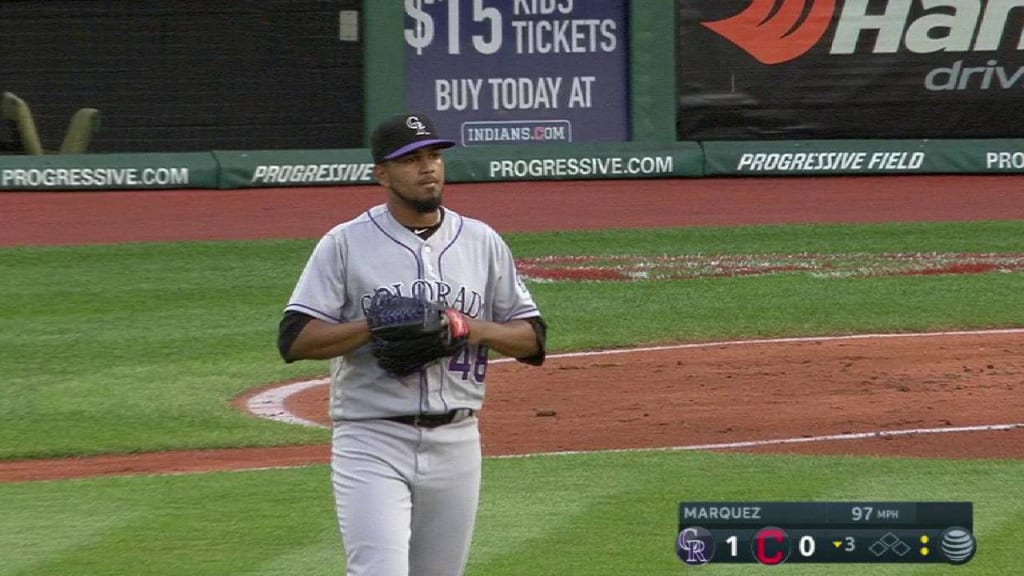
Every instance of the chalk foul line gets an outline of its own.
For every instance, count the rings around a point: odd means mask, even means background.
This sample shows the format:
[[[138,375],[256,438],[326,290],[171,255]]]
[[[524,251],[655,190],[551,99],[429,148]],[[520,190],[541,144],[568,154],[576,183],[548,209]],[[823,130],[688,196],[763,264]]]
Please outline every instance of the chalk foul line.
[[[908,436],[932,434],[1001,431],[1024,429],[1024,423],[1011,423],[1007,424],[979,425],[972,426],[875,431],[789,438],[701,444],[655,448],[606,449],[594,451],[567,451],[547,452],[540,454],[529,454],[496,456],[493,458],[520,458],[540,455],[551,456],[596,453],[664,452],[685,451],[703,451],[765,447],[770,446],[819,442],[876,439],[890,437]]]

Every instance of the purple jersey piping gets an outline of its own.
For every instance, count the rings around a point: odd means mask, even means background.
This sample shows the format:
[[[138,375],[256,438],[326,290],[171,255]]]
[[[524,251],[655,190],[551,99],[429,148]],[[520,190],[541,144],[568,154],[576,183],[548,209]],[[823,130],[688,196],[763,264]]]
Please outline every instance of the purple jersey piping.
[[[339,323],[343,323],[343,319],[340,316],[336,317],[300,303],[290,303],[285,308],[286,310],[295,308],[299,308],[313,312],[315,316],[329,319]]]
[[[370,211],[366,212],[369,219],[380,232],[392,241],[410,252],[417,264],[417,279],[423,280],[423,264],[416,251],[386,231],[382,225],[377,220]],[[423,412],[429,392],[429,387],[424,368],[418,371],[419,387],[419,399],[420,411]]]
[[[384,228],[374,217],[369,211],[367,214],[372,223],[377,227],[380,232],[395,243],[404,248],[412,255],[417,265],[417,279],[423,280],[423,264],[416,252],[416,251],[389,233]]]
[[[447,252],[456,242],[461,236],[466,221],[459,215],[458,225],[455,233],[451,241],[443,248],[438,256],[438,274],[441,280],[445,280],[443,258]],[[448,403],[445,397],[445,391],[446,387],[444,378],[442,376],[442,384],[439,395],[445,410],[448,411]],[[447,367],[442,364],[442,370],[446,371]]]
[[[438,256],[438,273],[441,280],[445,280],[443,258],[448,250],[453,247],[455,243],[460,237],[465,225],[465,222],[461,215],[459,217],[458,226],[452,240],[442,250]]]
[[[503,320],[506,322],[517,319],[525,319],[540,316],[540,312],[538,308],[534,307],[519,311],[510,315]]]

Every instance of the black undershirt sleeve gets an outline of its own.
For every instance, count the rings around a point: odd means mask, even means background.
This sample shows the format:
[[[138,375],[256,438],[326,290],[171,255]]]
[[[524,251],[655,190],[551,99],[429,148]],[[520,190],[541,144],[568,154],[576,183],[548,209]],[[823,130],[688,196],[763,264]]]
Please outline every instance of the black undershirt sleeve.
[[[546,336],[547,326],[545,321],[539,316],[524,319],[531,324],[536,335],[539,351],[535,354],[527,357],[517,358],[516,360],[523,363],[536,366],[542,365],[546,356]]]
[[[291,311],[286,311],[279,324],[278,341],[278,349],[281,356],[287,364],[296,361],[289,356],[290,349],[299,334],[309,321],[313,320],[313,317],[299,312]]]
[[[291,311],[286,311],[279,324],[278,341],[278,349],[281,356],[287,364],[296,361],[288,355],[292,345],[304,327],[313,317],[299,312]],[[543,364],[546,356],[546,336],[547,324],[540,316],[526,319],[531,325],[536,335],[539,351],[534,355],[515,359],[520,362],[537,366]]]

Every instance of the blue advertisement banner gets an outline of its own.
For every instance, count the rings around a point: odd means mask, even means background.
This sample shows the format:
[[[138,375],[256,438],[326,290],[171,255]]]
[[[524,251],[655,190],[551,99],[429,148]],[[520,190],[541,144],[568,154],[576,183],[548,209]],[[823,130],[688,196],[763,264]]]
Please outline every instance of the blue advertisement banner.
[[[429,113],[442,134],[459,139],[462,146],[613,141],[629,141],[628,0],[405,0],[406,90],[409,109]]]

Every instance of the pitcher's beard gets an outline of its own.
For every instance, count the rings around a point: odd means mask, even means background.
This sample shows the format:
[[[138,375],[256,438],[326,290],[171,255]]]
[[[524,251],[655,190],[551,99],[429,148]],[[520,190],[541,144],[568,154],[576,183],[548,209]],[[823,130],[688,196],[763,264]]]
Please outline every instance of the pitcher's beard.
[[[392,190],[396,197],[412,209],[419,213],[430,213],[435,211],[442,206],[442,198],[440,194],[427,198],[409,198],[396,190]]]

